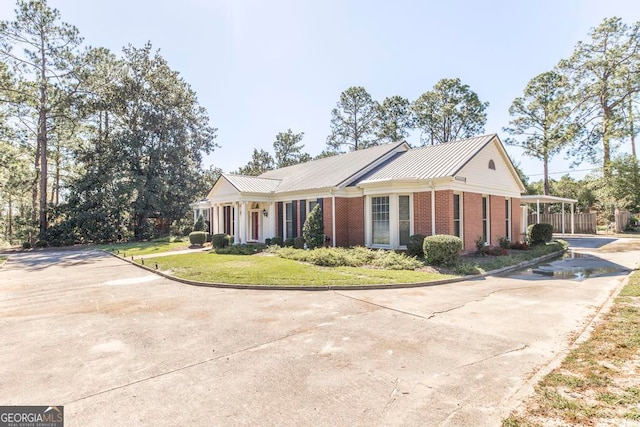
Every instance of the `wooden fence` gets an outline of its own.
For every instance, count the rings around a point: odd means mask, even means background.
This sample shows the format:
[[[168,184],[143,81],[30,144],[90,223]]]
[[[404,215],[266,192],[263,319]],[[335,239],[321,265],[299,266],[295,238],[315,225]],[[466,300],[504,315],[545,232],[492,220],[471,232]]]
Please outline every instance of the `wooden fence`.
[[[597,221],[595,213],[574,213],[574,232],[581,234],[596,234],[596,225]],[[539,222],[552,224],[554,228],[554,233],[562,233],[562,213],[542,214],[541,212]],[[565,234],[571,234],[571,213],[565,213]],[[528,223],[529,225],[538,223],[536,214],[530,214],[528,217]]]

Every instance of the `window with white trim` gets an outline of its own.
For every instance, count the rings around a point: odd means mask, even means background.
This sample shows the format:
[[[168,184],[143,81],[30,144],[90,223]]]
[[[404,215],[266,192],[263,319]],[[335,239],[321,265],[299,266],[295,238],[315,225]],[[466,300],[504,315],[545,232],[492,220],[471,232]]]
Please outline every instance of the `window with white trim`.
[[[407,246],[411,232],[411,220],[410,199],[410,195],[399,195],[398,198],[398,221],[399,243],[400,246]]]
[[[372,229],[372,243],[375,245],[390,245],[390,221],[389,200],[389,196],[383,196],[381,197],[371,197]]]
[[[509,198],[505,198],[505,237],[510,240],[511,240],[511,199]]]
[[[317,204],[317,200],[309,200],[308,205],[308,210],[307,215],[309,214],[318,203]]]
[[[489,219],[490,215],[489,196],[482,196],[482,219],[483,241],[486,245],[490,244],[489,238],[490,234],[490,228]]]
[[[461,235],[462,227],[462,211],[461,194],[454,193],[453,198],[453,235],[462,238],[462,233]]]
[[[289,202],[285,204],[285,238],[292,237],[293,237],[294,233],[293,226],[293,202]]]

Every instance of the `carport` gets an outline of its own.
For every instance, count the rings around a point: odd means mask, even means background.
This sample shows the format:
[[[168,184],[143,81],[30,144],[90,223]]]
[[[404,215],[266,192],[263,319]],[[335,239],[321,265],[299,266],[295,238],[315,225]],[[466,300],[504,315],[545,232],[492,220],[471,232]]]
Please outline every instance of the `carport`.
[[[574,229],[575,231],[575,205],[578,201],[574,199],[560,197],[547,195],[526,195],[521,197],[521,202],[522,216],[521,220],[522,228],[522,233],[525,233],[528,226],[528,205],[536,204],[536,223],[540,223],[540,204],[556,204],[560,203],[562,205],[561,226],[561,231],[564,236],[565,234],[566,226],[565,221],[566,223],[564,212],[565,204],[571,204],[571,215],[570,219],[571,229],[571,234],[575,234]]]

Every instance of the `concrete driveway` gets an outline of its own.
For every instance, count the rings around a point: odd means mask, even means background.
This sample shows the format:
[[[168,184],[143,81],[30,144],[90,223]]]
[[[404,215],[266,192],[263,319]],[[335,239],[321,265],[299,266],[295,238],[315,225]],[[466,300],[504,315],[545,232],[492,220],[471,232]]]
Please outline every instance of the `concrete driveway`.
[[[161,278],[100,252],[47,250],[13,254],[0,272],[0,405],[64,405],[66,426],[104,425],[497,425],[528,387],[531,377],[563,353],[620,285],[625,273],[618,271],[579,280],[528,276],[494,277],[439,286],[401,290],[319,292],[235,290],[193,287]],[[628,269],[636,267],[640,246],[633,244],[608,253],[607,246],[587,249],[598,259]]]

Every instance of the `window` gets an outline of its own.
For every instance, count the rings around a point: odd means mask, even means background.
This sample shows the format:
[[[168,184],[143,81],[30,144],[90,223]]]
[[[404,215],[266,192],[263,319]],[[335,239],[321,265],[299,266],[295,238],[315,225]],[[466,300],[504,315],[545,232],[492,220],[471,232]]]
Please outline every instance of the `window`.
[[[235,226],[234,222],[235,220],[234,215],[235,217],[235,208],[231,206],[223,206],[223,233],[230,235],[234,235],[234,230]]]
[[[461,199],[460,194],[453,194],[453,217],[454,235],[462,239],[461,230]]]
[[[308,213],[310,213],[317,204],[317,200],[310,200],[308,203]]]
[[[482,196],[482,217],[483,241],[485,244],[489,244],[489,200],[488,196]]]
[[[508,199],[505,199],[505,235],[507,239],[511,240],[511,199],[506,198]]]
[[[411,221],[410,214],[410,197],[407,195],[400,195],[399,198],[398,222],[399,238],[399,246],[406,246],[409,241]]]
[[[286,235],[285,233],[285,238],[293,237],[294,235],[293,218],[293,203],[289,202],[290,203],[286,203],[285,227]]]
[[[383,197],[372,197],[372,243],[379,245],[389,245],[390,243],[389,203],[389,196]]]

